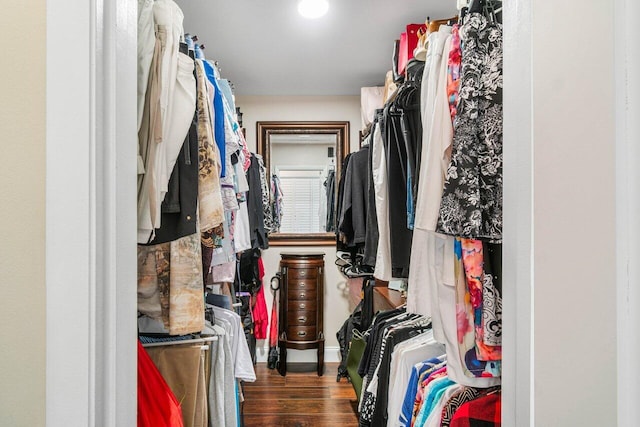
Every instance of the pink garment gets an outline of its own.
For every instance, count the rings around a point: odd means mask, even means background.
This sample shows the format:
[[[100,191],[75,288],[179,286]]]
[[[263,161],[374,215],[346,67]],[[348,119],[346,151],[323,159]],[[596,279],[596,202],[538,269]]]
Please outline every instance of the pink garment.
[[[256,300],[253,312],[255,328],[254,329],[255,339],[267,339],[268,319],[268,315],[265,297],[264,296],[264,286],[262,286],[258,292],[256,296]]]
[[[476,351],[478,360],[487,361],[498,361],[502,359],[501,346],[492,346],[484,344],[484,331],[482,315],[483,291],[482,293],[484,270],[484,258],[482,241],[473,239],[461,239],[462,251],[462,256],[470,300],[473,311],[476,347]]]
[[[255,338],[258,339],[267,339],[268,319],[268,314],[264,292],[264,286],[263,282],[256,296],[255,305],[253,309],[254,330]],[[259,279],[262,283],[265,272],[264,266],[262,258],[258,258],[259,275]]]

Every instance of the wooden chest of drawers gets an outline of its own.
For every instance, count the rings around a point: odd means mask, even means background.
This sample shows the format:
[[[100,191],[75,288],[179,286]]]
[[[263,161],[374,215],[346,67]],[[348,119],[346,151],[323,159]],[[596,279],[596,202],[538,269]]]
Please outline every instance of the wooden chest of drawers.
[[[286,353],[288,348],[300,350],[317,349],[318,357],[317,371],[319,376],[323,375],[324,365],[323,303],[324,295],[324,253],[281,253],[280,269],[281,281],[280,285],[279,340],[280,362],[278,368],[281,375],[286,375]]]

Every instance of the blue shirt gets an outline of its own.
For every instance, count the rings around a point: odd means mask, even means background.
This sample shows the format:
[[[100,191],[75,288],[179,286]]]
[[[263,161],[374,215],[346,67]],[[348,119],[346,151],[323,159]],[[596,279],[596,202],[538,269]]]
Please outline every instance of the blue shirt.
[[[443,362],[437,358],[432,358],[425,362],[416,365],[412,368],[412,372],[404,399],[399,420],[400,424],[404,426],[410,426],[413,412],[419,377],[425,372],[434,366],[435,366]]]
[[[209,81],[213,86],[215,90],[213,104],[215,114],[214,121],[214,135],[215,141],[220,153],[221,159],[221,177],[226,176],[226,145],[224,113],[225,115],[222,93],[218,85],[213,65],[208,61],[202,60],[206,76]]]
[[[456,384],[446,376],[442,378],[436,379],[431,382],[429,392],[424,401],[416,420],[415,426],[424,426],[427,419],[437,404],[438,400],[447,388]]]

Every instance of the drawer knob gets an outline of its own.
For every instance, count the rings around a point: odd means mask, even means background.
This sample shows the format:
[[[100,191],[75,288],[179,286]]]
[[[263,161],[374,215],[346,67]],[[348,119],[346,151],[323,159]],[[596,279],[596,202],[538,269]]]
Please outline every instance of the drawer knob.
[[[301,282],[299,285],[299,287],[303,288],[307,285],[303,282]]]
[[[305,298],[306,294],[304,293],[300,293],[300,298]]]
[[[306,322],[307,321],[307,317],[303,316],[302,316],[298,318],[298,321],[302,322]]]
[[[307,335],[307,332],[305,331],[299,331],[297,334],[298,336],[303,337]]]
[[[306,275],[306,271],[302,271],[298,274],[302,277],[305,277]]]
[[[301,303],[300,306],[301,310],[302,309],[306,308],[306,304],[305,303]]]

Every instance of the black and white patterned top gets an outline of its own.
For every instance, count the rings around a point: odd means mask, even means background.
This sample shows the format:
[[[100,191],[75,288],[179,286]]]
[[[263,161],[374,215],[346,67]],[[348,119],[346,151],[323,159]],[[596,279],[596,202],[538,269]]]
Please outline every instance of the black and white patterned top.
[[[483,14],[473,13],[466,17],[464,23],[459,29],[462,42],[462,66],[457,114],[454,123],[454,135],[451,162],[447,171],[436,232],[465,238],[480,239],[498,243],[502,240],[503,156],[503,110],[502,99],[503,77],[503,45],[502,24],[489,22]]]

